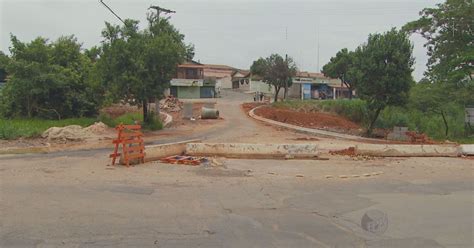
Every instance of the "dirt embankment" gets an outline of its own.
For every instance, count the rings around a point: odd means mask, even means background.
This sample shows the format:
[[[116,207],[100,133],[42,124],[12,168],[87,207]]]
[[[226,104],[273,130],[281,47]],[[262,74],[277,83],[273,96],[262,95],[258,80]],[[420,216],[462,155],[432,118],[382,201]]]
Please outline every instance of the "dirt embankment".
[[[327,130],[347,133],[359,135],[362,131],[361,127],[357,124],[351,121],[340,116],[325,113],[317,112],[303,112],[282,108],[276,108],[268,106],[266,107],[262,107],[256,110],[255,109],[255,114],[262,117],[281,122],[295,125],[308,128],[323,129]]]

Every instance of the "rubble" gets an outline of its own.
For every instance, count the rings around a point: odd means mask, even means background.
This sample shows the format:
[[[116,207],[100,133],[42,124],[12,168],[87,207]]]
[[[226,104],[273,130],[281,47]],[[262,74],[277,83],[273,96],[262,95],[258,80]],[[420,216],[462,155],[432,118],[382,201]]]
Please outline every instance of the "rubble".
[[[180,112],[183,107],[183,103],[176,98],[172,96],[167,96],[166,98],[161,101],[160,102],[160,109],[169,112]]]

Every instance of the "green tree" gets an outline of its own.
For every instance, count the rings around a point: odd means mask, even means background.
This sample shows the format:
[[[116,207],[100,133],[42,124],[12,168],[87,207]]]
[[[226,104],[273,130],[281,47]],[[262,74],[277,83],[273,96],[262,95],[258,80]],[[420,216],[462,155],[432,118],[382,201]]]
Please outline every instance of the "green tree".
[[[2,82],[6,80],[7,74],[6,69],[9,62],[9,57],[6,55],[1,51],[0,52],[0,82]]]
[[[10,50],[11,58],[6,70],[10,77],[2,93],[2,114],[8,117],[12,116],[54,118],[77,117],[94,115],[97,111],[98,101],[93,89],[87,85],[87,79],[91,64],[90,60],[81,52],[81,46],[73,36],[62,37],[51,43],[40,37],[28,43],[23,43],[12,34],[11,38],[12,46]]]
[[[281,56],[277,54],[273,54],[266,58],[259,58],[258,60],[254,61],[251,67],[251,73],[262,77],[264,82],[274,87],[275,91],[274,101],[276,102],[278,100],[278,96],[281,89],[284,88],[286,98],[287,92],[287,87],[291,86],[292,82],[292,77],[294,77],[296,73],[297,69],[296,65],[291,57],[288,57],[285,59]]]
[[[359,96],[368,103],[368,121],[367,134],[371,135],[375,123],[381,111],[387,106],[403,105],[407,102],[409,90],[413,82],[412,73],[412,68],[414,61],[412,54],[413,47],[405,33],[392,29],[384,34],[370,34],[367,43],[362,45],[355,51],[360,59],[358,66],[361,73],[362,80],[358,83],[357,88]]]
[[[410,89],[410,107],[417,109],[425,113],[433,113],[441,116],[443,123],[445,127],[445,136],[447,139],[449,132],[449,126],[448,122],[449,112],[450,108],[449,99],[446,95],[449,89],[443,84],[434,84],[426,80],[422,80]]]
[[[125,24],[121,26],[113,25],[106,23],[106,27],[102,34],[104,38],[103,44],[101,49],[102,53],[98,62],[105,88],[109,89],[109,94],[113,101],[124,101],[133,105],[137,105],[142,106],[144,121],[149,122],[153,120],[149,115],[148,103],[152,100],[161,98],[165,89],[169,87],[169,82],[175,74],[177,65],[187,58],[193,55],[193,46],[184,44],[184,35],[171,25],[167,19],[158,19],[155,13],[148,16],[148,27],[141,31],[138,26],[139,22],[134,20],[125,20]]]
[[[407,23],[402,30],[421,34],[427,41],[424,47],[427,47],[429,59],[427,64],[428,68],[426,75],[432,82],[449,83],[456,87],[468,84],[472,84],[474,69],[474,4],[472,0],[448,0],[432,8],[425,8],[420,12],[421,18],[415,21]]]
[[[355,52],[348,51],[346,47],[336,54],[336,56],[331,58],[327,64],[323,66],[323,72],[327,77],[336,78],[340,79],[343,84],[350,90],[349,99],[352,99],[353,95],[352,92],[356,89],[357,83],[360,79],[360,72],[357,67],[358,59]]]

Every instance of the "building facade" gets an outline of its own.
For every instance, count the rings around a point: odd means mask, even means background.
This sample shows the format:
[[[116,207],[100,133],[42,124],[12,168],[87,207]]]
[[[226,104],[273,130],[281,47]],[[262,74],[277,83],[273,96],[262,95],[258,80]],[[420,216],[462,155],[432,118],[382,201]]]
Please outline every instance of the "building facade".
[[[184,63],[179,65],[178,65],[176,77],[170,81],[170,85],[169,94],[181,99],[213,98],[216,96],[215,85],[216,84],[215,80],[209,79],[204,77],[204,65],[194,61],[188,61]]]
[[[335,79],[326,77],[321,73],[305,72],[297,72],[296,76],[293,79],[293,83],[289,90],[288,95],[290,98],[294,98],[303,100],[316,99],[333,99],[350,98],[350,91],[339,79]],[[352,93],[355,95],[355,92]]]

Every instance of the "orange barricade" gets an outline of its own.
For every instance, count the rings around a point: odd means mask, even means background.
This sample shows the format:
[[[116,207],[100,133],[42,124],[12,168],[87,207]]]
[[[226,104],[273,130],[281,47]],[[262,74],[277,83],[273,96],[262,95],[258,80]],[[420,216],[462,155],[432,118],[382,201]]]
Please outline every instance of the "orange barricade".
[[[121,124],[116,127],[116,129],[118,132],[118,138],[112,142],[115,144],[114,152],[108,157],[112,158],[112,165],[115,165],[116,158],[123,155],[123,163],[128,166],[129,166],[131,160],[136,159],[138,160],[138,163],[144,163],[144,156],[145,158],[143,139],[143,134],[141,131],[141,125],[125,125]],[[120,144],[122,147],[122,152],[118,153]]]

